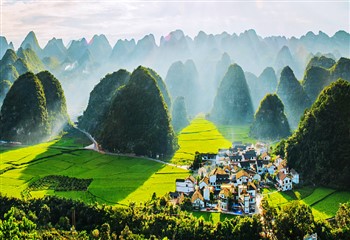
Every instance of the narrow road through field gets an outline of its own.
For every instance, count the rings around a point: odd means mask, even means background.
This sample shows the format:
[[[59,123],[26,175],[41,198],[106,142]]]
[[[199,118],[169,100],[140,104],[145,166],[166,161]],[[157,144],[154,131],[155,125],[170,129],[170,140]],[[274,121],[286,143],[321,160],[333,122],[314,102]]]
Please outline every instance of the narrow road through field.
[[[144,159],[157,162],[163,164],[170,165],[168,166],[176,167],[181,169],[188,170],[188,166],[182,166],[170,163],[157,159],[150,158],[146,157],[137,156],[133,154],[125,154],[113,153],[105,151],[100,150],[98,142],[87,132],[77,127],[75,127],[75,128],[83,133],[94,143],[84,148],[87,149],[99,152],[99,153],[104,154],[115,156],[123,156],[137,158]]]

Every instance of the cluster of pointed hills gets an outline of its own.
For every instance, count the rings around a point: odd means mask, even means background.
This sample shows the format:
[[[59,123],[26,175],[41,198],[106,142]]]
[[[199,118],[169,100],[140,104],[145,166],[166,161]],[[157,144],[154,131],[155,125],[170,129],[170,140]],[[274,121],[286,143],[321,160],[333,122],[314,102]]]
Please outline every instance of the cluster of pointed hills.
[[[80,94],[76,90],[89,84],[81,76],[95,68],[107,70],[114,63],[120,70],[107,74],[90,90],[87,106],[78,119],[78,127],[90,133],[109,152],[130,153],[155,157],[160,155],[171,156],[178,147],[176,133],[189,124],[189,117],[207,109],[207,118],[220,125],[250,125],[250,135],[256,139],[273,140],[288,139],[282,143],[289,163],[305,173],[311,164],[323,164],[334,158],[333,152],[342,152],[342,159],[347,159],[350,155],[346,146],[350,146],[350,120],[349,103],[350,60],[341,54],[349,48],[343,38],[350,39],[347,32],[339,32],[332,37],[308,34],[300,39],[277,37],[272,37],[277,44],[273,45],[270,38],[257,37],[253,30],[240,35],[208,35],[202,32],[193,40],[186,36],[180,31],[176,31],[161,40],[160,46],[155,45],[153,37],[147,36],[135,45],[135,41],[119,40],[113,49],[103,35],[95,36],[89,43],[84,40],[72,41],[67,49],[62,40],[52,39],[42,50],[33,32],[29,33],[17,51],[2,37],[8,49],[1,49],[2,58],[0,62],[0,102],[1,106],[0,121],[0,139],[30,144],[46,140],[72,125],[68,114],[65,94],[76,96]],[[272,67],[266,64],[259,76],[242,69],[246,64],[238,53],[233,53],[229,46],[239,52],[249,53],[245,45],[262,48],[250,60],[257,70],[265,63],[261,58],[276,54],[276,61]],[[310,180],[321,179],[326,183],[331,176],[340,182],[346,182],[349,178],[334,174],[332,166],[326,179],[323,174],[325,170],[321,167],[310,176]],[[303,47],[311,51],[304,55],[304,74],[300,74],[300,62],[296,61],[298,54],[292,55],[286,45]],[[274,46],[284,44],[279,51],[270,46],[270,51],[262,52],[269,44]],[[213,57],[213,45],[219,53],[226,48],[220,57]],[[350,163],[344,160],[341,165],[345,170],[350,168]],[[85,65],[91,58],[104,60]],[[197,67],[212,61],[209,59],[219,59],[210,63],[207,68]],[[319,39],[316,45],[309,44],[309,39]],[[139,62],[146,66],[133,66]],[[324,55],[318,51],[327,51]]]

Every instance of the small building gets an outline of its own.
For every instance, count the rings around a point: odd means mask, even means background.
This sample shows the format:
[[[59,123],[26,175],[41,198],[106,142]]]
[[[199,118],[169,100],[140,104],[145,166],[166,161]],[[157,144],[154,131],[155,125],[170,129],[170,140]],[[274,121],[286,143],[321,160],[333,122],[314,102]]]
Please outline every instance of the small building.
[[[204,208],[204,199],[202,195],[199,190],[196,190],[193,194],[191,198],[191,202],[194,209],[199,209]]]
[[[214,191],[214,188],[209,186],[205,186],[203,190],[203,197],[205,201],[210,201],[210,193]]]
[[[223,169],[219,168],[216,168],[212,170],[209,177],[209,184],[214,187],[215,187],[215,189],[219,191],[221,187],[221,184],[230,182],[229,181],[229,174],[226,173]]]
[[[243,161],[239,162],[239,166],[243,169],[247,170],[251,168],[249,159],[248,161]]]
[[[292,179],[291,175],[287,174],[283,173],[285,172],[280,172],[276,175],[276,179],[278,187],[281,191],[293,190],[292,189]]]
[[[260,155],[261,160],[265,160],[270,161],[271,159],[271,158],[268,154],[267,152],[263,152],[261,156]]]
[[[253,149],[249,149],[251,150],[247,150],[244,154],[243,152],[244,158],[246,160],[250,160],[254,161],[257,160],[256,151]]]
[[[278,168],[274,165],[276,164],[270,163],[267,165],[267,172],[272,175],[273,174],[274,174],[277,169]]]
[[[249,175],[252,180],[261,181],[261,177],[257,172],[250,170],[246,170],[246,171]]]
[[[231,197],[231,192],[229,188],[222,188],[222,189],[219,193],[219,205],[220,209],[225,210],[223,211],[228,211],[229,209],[229,204],[228,206],[229,200],[230,195]]]
[[[199,183],[199,188],[202,189],[208,186],[209,186],[209,179],[206,175]]]
[[[299,173],[296,172],[295,169],[291,169],[290,173],[292,177],[292,182],[296,184],[299,184]]]
[[[196,181],[193,176],[189,176],[188,178],[184,179],[176,179],[176,191],[178,192],[182,192],[186,194],[188,194],[192,192],[194,192],[195,188]]]
[[[244,170],[240,170],[236,175],[236,185],[240,185],[248,182],[249,181],[250,175]]]
[[[274,162],[277,167],[283,162],[283,159],[279,156],[281,155],[278,155],[275,160]]]

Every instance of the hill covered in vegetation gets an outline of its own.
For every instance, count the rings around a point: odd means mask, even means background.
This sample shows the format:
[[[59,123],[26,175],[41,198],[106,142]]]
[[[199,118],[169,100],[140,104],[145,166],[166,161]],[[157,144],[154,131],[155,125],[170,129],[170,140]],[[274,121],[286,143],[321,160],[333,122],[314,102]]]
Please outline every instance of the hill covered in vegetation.
[[[12,83],[8,80],[1,80],[0,83],[0,108],[6,95],[12,85]]]
[[[27,144],[40,142],[48,139],[52,135],[58,134],[70,121],[67,113],[65,96],[59,81],[50,73],[46,71],[41,72],[36,75],[30,72],[23,74],[15,81],[7,94],[1,107],[0,124],[1,133],[0,134],[0,139],[5,140],[22,142]]]
[[[41,82],[43,87],[46,101],[46,106],[48,114],[49,122],[51,129],[51,134],[56,134],[62,130],[66,124],[70,122],[70,120],[67,111],[66,101],[65,97],[64,92],[60,83],[51,73],[47,71],[43,71],[36,75]]]
[[[331,83],[335,81],[340,78],[350,81],[350,59],[344,58],[340,58],[336,63],[332,58],[328,58],[324,56],[319,56],[321,57],[316,57],[312,58],[308,64],[304,74],[304,79],[303,77],[302,85],[306,93],[309,97],[313,103],[322,90]]]
[[[303,114],[305,109],[309,107],[311,103],[308,97],[305,93],[300,83],[294,75],[293,70],[287,66],[282,70],[280,79],[277,90],[277,94],[281,99],[285,107],[285,111],[291,127],[293,129],[297,128],[300,118]]]
[[[290,133],[290,129],[289,124],[287,118],[284,113],[284,108],[283,104],[276,94],[267,94],[261,102],[259,107],[256,113],[255,112],[254,120],[250,129],[250,135],[258,139],[263,139],[274,140],[283,138],[287,137]]]
[[[312,106],[305,114],[300,123],[298,128],[287,141],[285,150],[289,167],[299,170],[304,180],[305,181],[336,187],[345,188],[350,188],[350,160],[350,134],[350,110],[349,106],[350,98],[350,83],[344,80],[337,80],[321,92],[316,101]]]
[[[9,92],[8,92],[1,108],[0,123],[0,139],[4,140],[17,141],[25,143],[33,143],[40,142],[48,136],[50,132],[50,127],[48,114],[46,104],[46,99],[44,89],[38,77],[33,74],[28,72],[17,79],[12,86]]]
[[[174,102],[173,104],[172,115],[172,122],[175,132],[177,132],[181,130],[188,125],[189,125],[189,121],[187,115],[187,114],[184,97],[177,97]]]
[[[100,129],[101,125],[100,125],[109,110],[112,100],[119,88],[124,85],[128,82],[130,78],[130,73],[126,70],[122,69],[111,74],[107,74],[94,88],[90,94],[89,102],[87,107],[83,114],[79,119],[78,126],[88,132],[93,136],[97,134]]]
[[[217,94],[214,101],[214,105],[210,114],[210,118],[216,122],[222,124],[243,124],[252,122],[254,112],[250,94],[243,70],[238,64],[234,64],[229,67],[227,72],[222,80],[218,89]]]
[[[176,148],[177,144],[167,107],[162,94],[156,81],[146,68],[140,66],[132,73],[129,81],[124,87],[120,88],[113,99],[110,107],[105,119],[100,123],[101,131],[96,135],[103,148],[113,152],[134,153],[142,155],[147,155],[154,156],[163,154],[166,155],[171,155]]]

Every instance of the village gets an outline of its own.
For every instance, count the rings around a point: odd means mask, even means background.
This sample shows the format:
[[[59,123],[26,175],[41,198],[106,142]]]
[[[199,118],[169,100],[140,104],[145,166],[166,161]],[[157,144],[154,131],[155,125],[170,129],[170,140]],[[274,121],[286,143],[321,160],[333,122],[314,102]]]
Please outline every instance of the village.
[[[206,211],[217,211],[240,215],[250,215],[259,213],[259,208],[262,197],[261,189],[267,187],[274,187],[278,191],[287,191],[293,189],[293,184],[299,184],[299,174],[293,169],[289,169],[285,160],[277,155],[273,160],[268,152],[268,146],[264,143],[250,144],[242,144],[242,142],[234,142],[231,148],[227,149],[219,149],[216,154],[208,153],[197,153],[201,161],[200,167],[191,175],[185,179],[176,179],[175,188],[175,192],[170,192],[170,198],[173,204],[181,204],[185,198],[190,199],[193,210]]]

